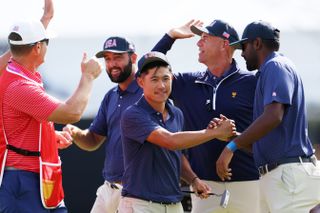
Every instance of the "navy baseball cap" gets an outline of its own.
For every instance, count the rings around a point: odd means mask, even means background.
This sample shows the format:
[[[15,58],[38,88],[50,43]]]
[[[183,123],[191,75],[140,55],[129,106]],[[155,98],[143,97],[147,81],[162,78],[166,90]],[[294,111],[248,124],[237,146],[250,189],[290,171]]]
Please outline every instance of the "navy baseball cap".
[[[146,66],[147,65],[154,62],[162,62],[170,66],[169,62],[165,54],[156,51],[152,51],[152,52],[147,53],[140,58],[138,62],[138,70],[136,74],[136,76],[140,76],[143,70]]]
[[[134,44],[125,38],[121,37],[110,37],[105,41],[103,46],[103,50],[95,54],[97,58],[102,58],[104,57],[104,53],[108,52],[119,53],[129,52],[131,53],[135,52],[135,48]]]
[[[269,23],[264,21],[257,21],[251,23],[247,25],[243,33],[242,38],[242,39],[236,42],[231,43],[230,46],[234,46],[238,49],[241,49],[241,44],[242,44],[248,41],[253,40],[257,38],[260,38],[264,40],[274,40],[279,41],[280,37],[280,30],[274,27]]]
[[[204,27],[191,26],[191,28],[190,28],[193,33],[198,35],[200,36],[203,34],[201,33],[206,33],[210,35],[220,37],[224,39],[229,40],[230,43],[234,42],[239,41],[239,37],[238,34],[234,28],[226,22],[225,22],[221,20],[214,20],[212,23],[204,28]]]

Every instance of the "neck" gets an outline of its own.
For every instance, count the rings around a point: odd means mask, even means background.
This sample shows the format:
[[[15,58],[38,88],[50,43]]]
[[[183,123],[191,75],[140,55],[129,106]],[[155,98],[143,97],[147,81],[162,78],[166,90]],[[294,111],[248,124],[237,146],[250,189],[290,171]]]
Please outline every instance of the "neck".
[[[31,72],[31,73],[35,73],[37,71],[38,65],[34,63],[34,59],[32,59],[28,57],[22,56],[24,57],[19,57],[13,56],[13,60],[22,66],[27,70]]]
[[[149,104],[155,111],[159,112],[164,116],[166,112],[166,107],[165,109],[166,102],[155,102],[145,97],[146,100]]]
[[[219,59],[214,61],[210,64],[207,65],[208,69],[211,73],[217,77],[221,77],[226,71],[230,69],[232,62],[232,55],[227,54],[229,55],[225,55]]]
[[[135,80],[135,73],[133,70],[131,74],[124,82],[118,84],[121,90],[124,91],[126,90],[131,83],[131,82]]]

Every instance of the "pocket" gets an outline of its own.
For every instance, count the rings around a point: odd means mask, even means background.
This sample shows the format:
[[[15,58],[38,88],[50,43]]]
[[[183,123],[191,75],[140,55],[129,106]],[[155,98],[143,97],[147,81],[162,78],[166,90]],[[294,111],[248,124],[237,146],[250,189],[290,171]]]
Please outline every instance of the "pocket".
[[[41,197],[43,205],[47,208],[54,208],[58,206],[63,200],[64,196],[64,193],[62,183],[62,176],[61,163],[60,158],[58,163],[52,163],[42,162],[40,158],[40,178],[41,176],[40,185],[40,189]]]
[[[296,189],[297,184],[296,186],[297,181],[292,167],[288,165],[284,165],[286,166],[283,166],[281,176],[281,181],[283,185],[284,189],[290,193],[294,193]]]

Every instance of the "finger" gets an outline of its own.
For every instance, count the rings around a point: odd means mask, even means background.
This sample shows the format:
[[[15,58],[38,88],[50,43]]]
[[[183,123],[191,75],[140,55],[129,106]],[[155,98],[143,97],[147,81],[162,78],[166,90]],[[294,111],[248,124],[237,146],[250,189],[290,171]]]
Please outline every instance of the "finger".
[[[193,19],[192,19],[188,22],[187,22],[185,26],[188,26],[195,25],[193,24],[195,20]]]
[[[82,63],[85,63],[87,60],[87,53],[85,51],[83,54]]]
[[[223,120],[227,120],[227,117],[222,114],[220,114],[220,118]]]

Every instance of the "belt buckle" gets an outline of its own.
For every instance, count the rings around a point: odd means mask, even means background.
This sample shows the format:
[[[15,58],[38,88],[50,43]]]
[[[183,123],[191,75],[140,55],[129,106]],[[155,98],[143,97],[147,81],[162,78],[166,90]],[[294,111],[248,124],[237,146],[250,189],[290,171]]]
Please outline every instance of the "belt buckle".
[[[259,167],[258,171],[259,170],[260,177],[261,176],[262,176],[269,172],[268,168],[268,164],[266,164],[264,165]]]

